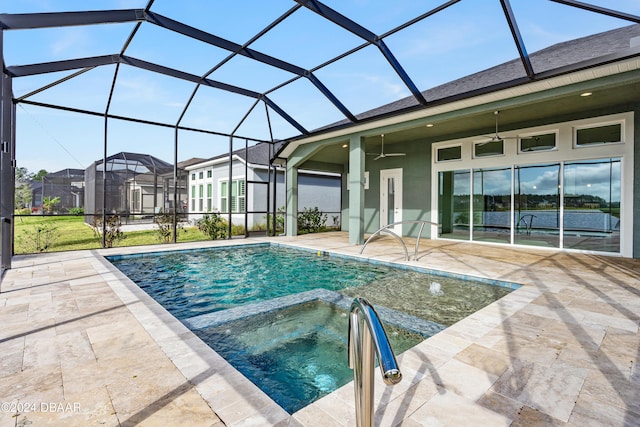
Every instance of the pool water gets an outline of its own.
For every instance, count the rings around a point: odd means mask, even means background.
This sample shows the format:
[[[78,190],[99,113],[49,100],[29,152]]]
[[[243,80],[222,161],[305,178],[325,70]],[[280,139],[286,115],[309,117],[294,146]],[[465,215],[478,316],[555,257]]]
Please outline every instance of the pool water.
[[[320,255],[315,252],[295,250],[266,244],[228,248],[146,254],[131,256],[115,256],[106,258],[176,317],[182,319],[258,301],[262,301],[318,288],[337,290],[350,286],[364,285],[391,272],[392,268],[384,266],[374,266],[361,262]]]
[[[269,243],[206,249],[106,257],[119,269],[284,408],[292,413],[353,379],[348,365],[346,349],[348,322],[346,311],[355,296],[368,298],[380,315],[396,355],[507,294],[520,285],[506,283],[495,286],[480,280],[471,280],[439,274],[337,257],[318,252],[292,249]]]
[[[466,281],[462,287],[460,279],[446,276],[439,277],[414,271],[403,271],[397,274],[387,275],[382,278],[376,278],[366,285],[351,287],[341,290],[342,294],[354,297],[358,296],[366,298],[373,306],[380,305],[412,315],[416,317],[449,326],[508,294],[513,290],[503,286],[493,286],[482,282]],[[393,294],[393,298],[388,297]]]
[[[212,347],[245,376],[256,384],[260,384],[260,388],[289,413],[293,413],[321,397],[335,390],[353,379],[353,372],[348,366],[347,345],[348,313],[334,305],[321,301],[313,301],[280,310],[227,323],[215,327],[194,330],[195,334]],[[423,336],[386,324],[385,328],[395,353],[401,353],[423,341]]]

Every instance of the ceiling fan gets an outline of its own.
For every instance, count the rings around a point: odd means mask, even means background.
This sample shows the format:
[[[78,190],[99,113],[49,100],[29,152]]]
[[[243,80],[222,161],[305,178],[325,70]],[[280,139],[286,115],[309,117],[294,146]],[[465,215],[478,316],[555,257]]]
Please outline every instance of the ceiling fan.
[[[382,142],[381,148],[381,152],[379,153],[368,153],[366,154],[378,156],[373,159],[375,161],[382,158],[389,157],[405,156],[407,154],[405,153],[385,153],[384,150],[384,134],[381,134],[381,144]]]
[[[500,136],[498,130],[499,126],[498,125],[498,121],[499,111],[495,111],[494,113],[495,117],[495,134],[493,135],[485,135],[486,138],[489,138],[489,140],[483,142],[477,145],[482,145],[487,144],[493,142],[500,142],[509,139],[517,139],[517,137],[504,137]]]

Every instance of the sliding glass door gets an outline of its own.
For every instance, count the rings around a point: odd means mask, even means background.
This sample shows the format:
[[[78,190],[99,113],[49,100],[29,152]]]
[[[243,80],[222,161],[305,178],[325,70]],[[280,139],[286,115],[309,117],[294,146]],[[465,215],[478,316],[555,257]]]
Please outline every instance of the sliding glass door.
[[[553,247],[560,248],[560,163],[554,164],[519,166],[515,166],[514,189],[514,210],[513,215],[515,227],[514,240],[515,244]]]
[[[510,243],[511,235],[511,221],[512,173],[511,167],[501,169],[474,169],[473,174],[473,186],[474,190],[473,197],[473,240]]]
[[[483,168],[439,172],[439,237],[462,240],[487,241],[500,243],[620,253],[621,158],[613,158],[570,162],[563,162],[529,165],[518,165],[506,168]]]
[[[469,240],[470,220],[470,171],[466,170],[459,171],[448,171],[439,173],[439,216],[438,223],[440,224],[439,233],[439,237],[463,240]]]
[[[563,235],[564,241],[563,247],[585,250],[613,252],[618,252],[620,248],[620,230],[619,226],[621,194],[621,162],[619,158],[574,162],[564,164],[564,231]]]

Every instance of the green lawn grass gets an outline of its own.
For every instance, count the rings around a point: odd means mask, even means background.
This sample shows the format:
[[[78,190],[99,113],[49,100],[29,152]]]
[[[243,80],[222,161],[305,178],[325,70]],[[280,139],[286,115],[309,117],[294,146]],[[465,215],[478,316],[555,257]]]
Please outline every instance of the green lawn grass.
[[[14,248],[15,254],[23,254],[40,252],[39,248],[44,247],[46,239],[43,237],[47,230],[53,229],[53,236],[50,240],[51,244],[47,246],[46,252],[91,249],[101,248],[99,238],[95,236],[91,227],[84,223],[84,216],[34,216],[15,217]],[[116,246],[128,246],[160,244],[156,230],[125,231],[125,239],[119,241]],[[185,227],[183,231],[179,231],[178,242],[184,242],[210,240],[195,227]],[[38,229],[41,237],[37,242]]]

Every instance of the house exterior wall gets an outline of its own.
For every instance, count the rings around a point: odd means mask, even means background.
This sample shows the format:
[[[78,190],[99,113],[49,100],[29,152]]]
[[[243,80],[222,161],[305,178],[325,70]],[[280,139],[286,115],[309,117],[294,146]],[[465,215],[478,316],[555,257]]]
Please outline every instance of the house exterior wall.
[[[365,233],[373,233],[380,228],[380,177],[381,171],[389,169],[402,169],[403,191],[403,220],[431,220],[430,212],[431,208],[430,194],[431,182],[431,152],[429,144],[425,144],[420,141],[411,141],[406,143],[394,144],[393,151],[406,153],[405,157],[388,157],[375,161],[368,159],[365,165],[365,169],[368,174],[368,184],[365,190]],[[348,194],[346,172],[343,177],[342,194],[343,205],[342,212],[343,217],[348,217]],[[403,235],[410,236],[417,236],[419,225],[413,224],[403,225]],[[425,227],[422,236],[429,237],[429,230]],[[345,221],[342,225],[343,231],[348,231],[348,225]]]
[[[222,202],[221,190],[224,182],[229,181],[229,168],[227,162],[218,163],[204,162],[187,168],[188,176],[188,204],[189,220],[199,220],[206,212],[221,212]],[[322,211],[327,213],[328,218],[327,225],[340,224],[340,176],[302,172],[300,176],[299,186],[300,196],[298,210],[317,207]],[[253,213],[248,214],[247,226],[251,229],[266,224],[266,212],[272,209],[271,201],[267,202],[267,194],[272,196],[273,188],[269,181],[269,173],[266,167],[262,166],[256,167],[250,165],[247,170],[249,180],[245,179],[245,163],[239,160],[234,160],[232,167],[232,179],[245,181],[245,196],[246,210]],[[276,210],[286,205],[284,171],[280,170],[276,174]],[[242,212],[232,213],[232,222],[242,226],[245,222],[245,217]],[[200,185],[203,191],[202,204],[202,209],[200,209]],[[211,197],[208,197],[208,185],[211,185]],[[265,184],[255,183],[246,181],[257,181]],[[209,198],[212,202],[209,209]]]
[[[519,128],[502,133],[510,135],[545,130],[558,130],[558,149],[551,152],[517,153],[513,147],[502,156],[479,159],[465,164],[463,160],[454,165],[434,162],[435,151],[431,147],[442,147],[462,143],[465,150],[470,150],[474,141],[483,140],[482,135],[434,142],[422,140],[393,145],[395,151],[407,152],[407,156],[381,159],[377,161],[368,160],[365,167],[369,180],[365,195],[364,221],[366,233],[372,233],[380,227],[380,171],[386,169],[403,168],[403,220],[429,220],[438,222],[438,173],[442,170],[449,169],[510,167],[514,164],[529,164],[614,158],[621,158],[621,171],[622,202],[620,218],[621,236],[621,248],[619,253],[624,256],[640,257],[640,223],[633,218],[640,218],[640,175],[635,171],[640,171],[640,136],[637,130],[640,125],[640,105],[634,104],[578,113],[556,118],[551,118],[524,123]],[[624,122],[624,142],[620,144],[575,148],[573,128],[600,123],[620,121]],[[348,191],[345,178],[342,186],[343,216],[349,214]],[[404,226],[403,235],[416,237],[417,226]],[[438,238],[438,227],[423,231],[423,237]],[[348,230],[348,223],[343,223],[342,230]],[[511,141],[515,147],[516,141]]]
[[[160,213],[160,210],[163,206],[163,192],[162,183],[159,179],[157,186],[155,186],[151,183],[141,183],[134,180],[127,182],[128,192],[127,198],[129,206],[129,212],[132,214],[149,214]]]

